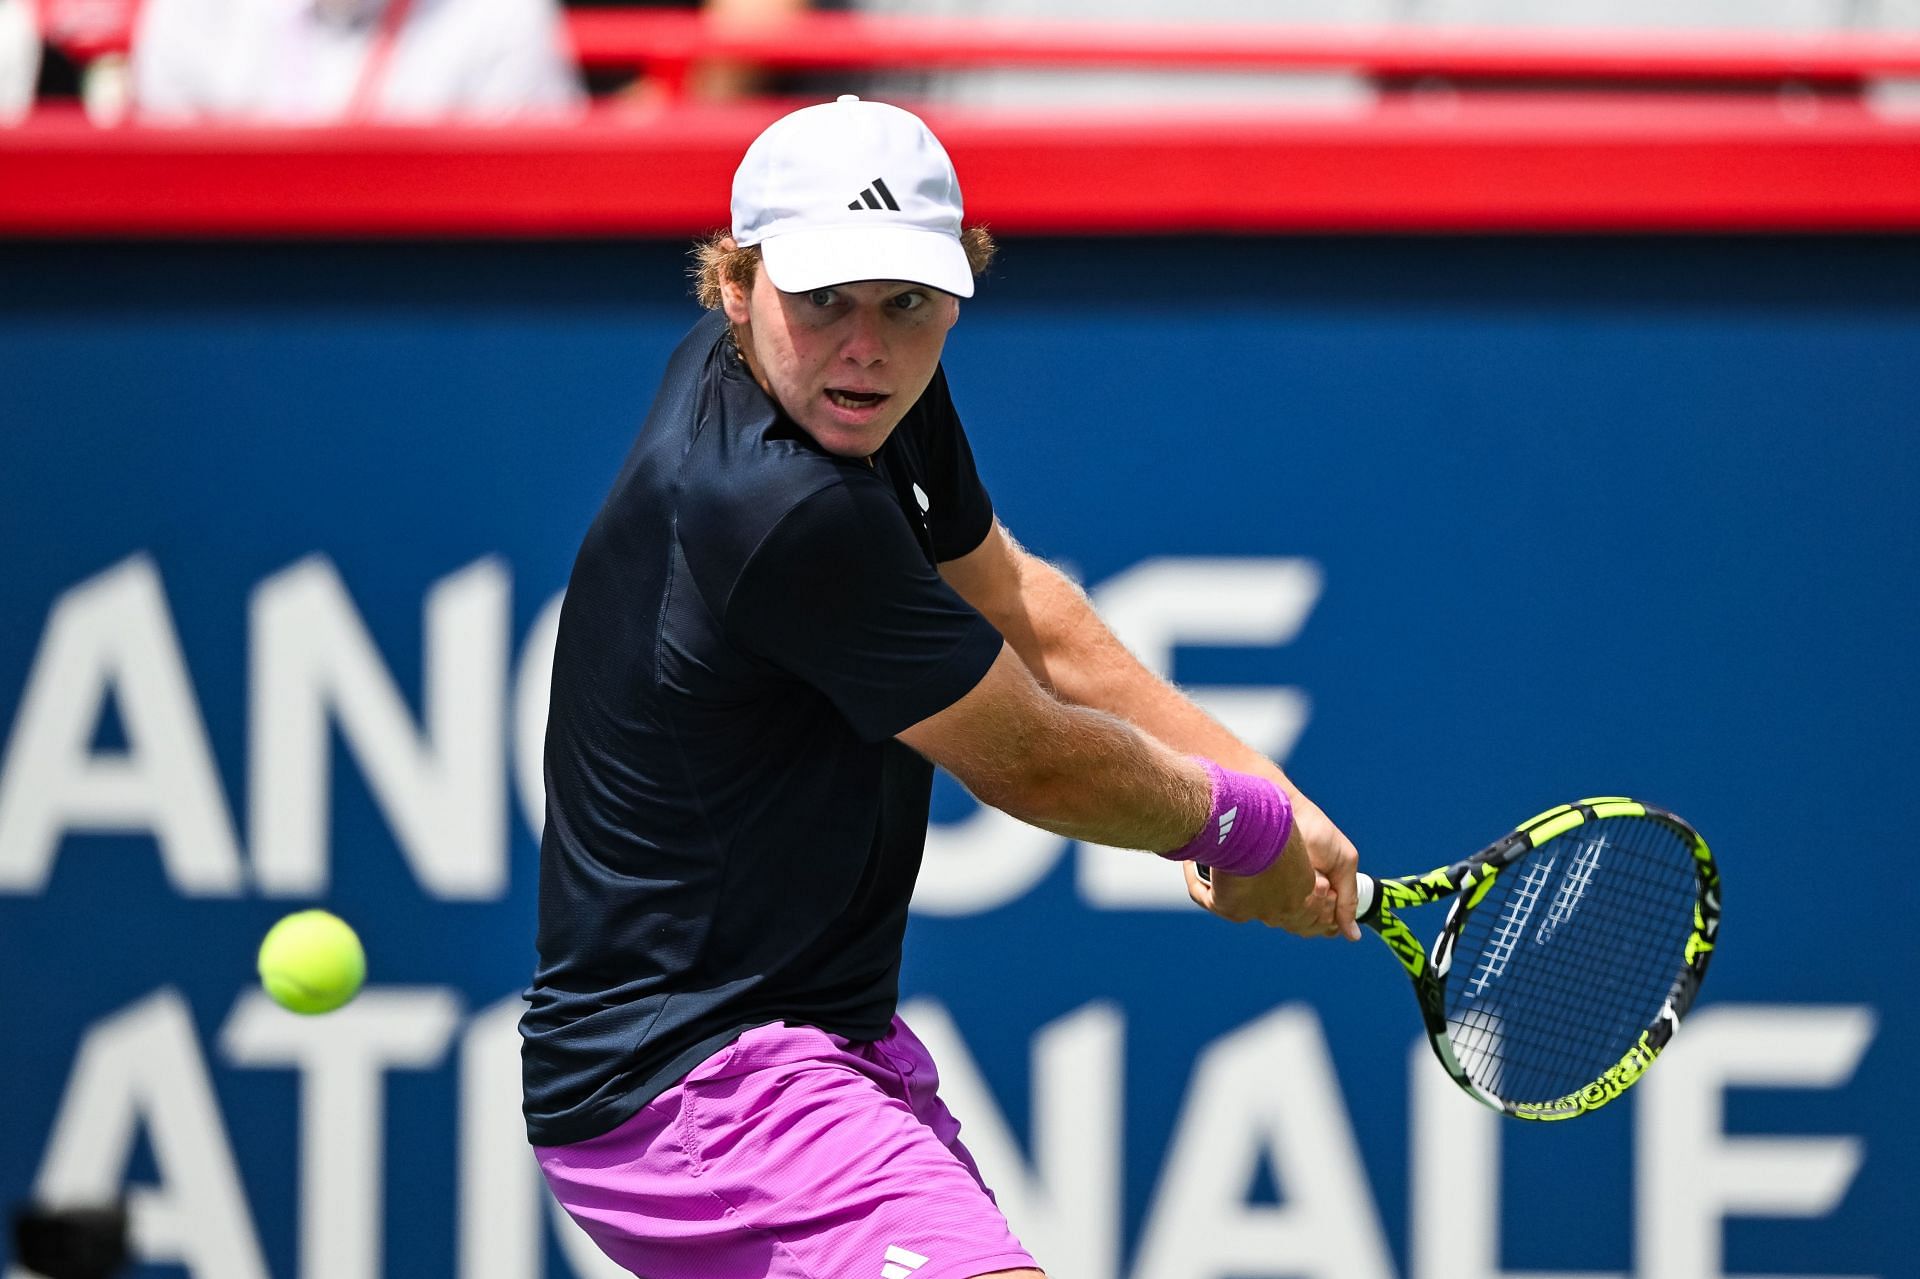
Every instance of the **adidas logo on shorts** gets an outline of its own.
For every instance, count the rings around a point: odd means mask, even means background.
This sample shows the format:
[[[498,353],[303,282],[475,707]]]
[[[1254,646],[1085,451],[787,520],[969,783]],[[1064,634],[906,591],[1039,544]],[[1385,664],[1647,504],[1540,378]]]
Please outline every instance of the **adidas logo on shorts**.
[[[928,1258],[897,1246],[889,1246],[885,1253],[885,1263],[881,1270],[882,1279],[905,1279],[927,1262]]]

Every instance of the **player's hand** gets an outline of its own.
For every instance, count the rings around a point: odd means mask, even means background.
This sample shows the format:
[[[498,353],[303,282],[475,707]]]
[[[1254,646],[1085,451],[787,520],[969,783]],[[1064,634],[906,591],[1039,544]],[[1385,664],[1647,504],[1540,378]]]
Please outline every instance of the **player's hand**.
[[[1335,899],[1330,883],[1313,868],[1297,818],[1284,850],[1269,868],[1253,876],[1239,876],[1213,868],[1203,881],[1192,863],[1187,863],[1188,887],[1193,899],[1213,913],[1233,922],[1257,921],[1305,937],[1328,936],[1333,930]]]
[[[1321,882],[1330,888],[1334,899],[1332,926],[1328,933],[1342,935],[1355,942],[1362,935],[1355,919],[1357,900],[1357,851],[1352,843],[1315,803],[1303,795],[1294,795],[1293,807],[1296,833],[1302,836],[1309,858]]]
[[[1266,872],[1246,877],[1211,871],[1211,882],[1201,878],[1192,862],[1185,867],[1189,892],[1194,901],[1212,913],[1235,922],[1257,921],[1306,937],[1344,935],[1355,941],[1360,934],[1355,919],[1357,854],[1352,844],[1312,801],[1297,795],[1294,801],[1294,823],[1285,851]]]

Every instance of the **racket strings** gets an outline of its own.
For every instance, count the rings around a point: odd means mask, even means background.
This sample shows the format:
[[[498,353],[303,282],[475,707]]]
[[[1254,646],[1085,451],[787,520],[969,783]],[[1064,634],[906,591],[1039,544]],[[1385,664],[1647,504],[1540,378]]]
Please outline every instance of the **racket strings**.
[[[1625,817],[1590,822],[1551,841],[1506,870],[1462,923],[1448,979],[1445,1010],[1456,1061],[1482,1091],[1509,1101],[1550,1101],[1578,1091],[1621,1060],[1656,1017],[1681,971],[1698,891],[1691,845],[1680,833],[1653,819]]]

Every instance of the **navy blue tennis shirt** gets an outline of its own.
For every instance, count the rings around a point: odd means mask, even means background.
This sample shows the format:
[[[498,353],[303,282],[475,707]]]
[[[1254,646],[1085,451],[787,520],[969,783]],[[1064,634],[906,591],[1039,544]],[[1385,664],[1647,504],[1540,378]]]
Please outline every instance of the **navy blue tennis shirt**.
[[[576,559],[560,617],[546,744],[547,821],[541,847],[537,968],[522,1021],[525,1116],[534,1145],[561,1145],[607,1133],[744,1030],[778,1020],[808,1024],[860,1041],[883,1037],[894,1013],[907,907],[923,851],[933,767],[893,735],[956,702],[982,678],[1002,647],[1000,634],[943,582],[936,565],[979,547],[994,517],[941,371],[870,462],[827,454],[779,410],[742,364],[718,312],[701,319],[671,357],[651,411]]]

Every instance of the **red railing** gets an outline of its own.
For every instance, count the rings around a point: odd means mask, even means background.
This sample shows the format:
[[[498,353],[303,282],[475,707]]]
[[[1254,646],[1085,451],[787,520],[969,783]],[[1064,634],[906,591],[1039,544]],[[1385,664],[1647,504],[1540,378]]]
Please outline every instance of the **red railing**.
[[[667,91],[600,106],[577,125],[499,128],[199,129],[90,128],[72,112],[43,112],[23,128],[0,129],[0,235],[684,235],[724,221],[731,172],[747,142],[790,102],[702,103],[686,92],[691,69],[710,61],[816,72],[1004,66],[1260,67],[1359,72],[1373,85],[1338,111],[1110,104],[1095,112],[979,111],[932,103],[919,106],[956,157],[971,215],[1005,232],[1580,231],[1920,231],[1920,114],[1879,111],[1864,88],[1881,77],[1920,76],[1920,36],[1587,35],[1250,27],[1076,26],[812,15],[766,28],[729,27],[695,15],[594,10],[570,19],[580,58],[591,68],[641,68]]]

